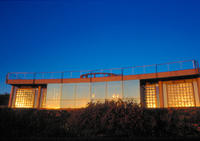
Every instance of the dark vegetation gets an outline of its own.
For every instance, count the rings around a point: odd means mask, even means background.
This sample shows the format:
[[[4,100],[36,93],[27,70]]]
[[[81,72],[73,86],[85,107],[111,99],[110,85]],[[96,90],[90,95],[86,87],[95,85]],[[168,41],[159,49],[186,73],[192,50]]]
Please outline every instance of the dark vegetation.
[[[117,137],[140,138],[152,138],[167,137],[165,138],[174,137],[200,137],[200,108],[172,109],[148,109],[142,108],[133,102],[132,101],[126,102],[120,100],[116,102],[112,101],[103,103],[90,103],[87,108],[74,110],[47,110],[25,109],[18,109],[0,108],[0,130],[1,138],[15,138],[26,137],[30,138],[37,137],[41,138],[50,137],[57,137],[61,138],[72,137]]]
[[[7,107],[9,100],[9,94],[0,94],[0,106],[4,106]]]

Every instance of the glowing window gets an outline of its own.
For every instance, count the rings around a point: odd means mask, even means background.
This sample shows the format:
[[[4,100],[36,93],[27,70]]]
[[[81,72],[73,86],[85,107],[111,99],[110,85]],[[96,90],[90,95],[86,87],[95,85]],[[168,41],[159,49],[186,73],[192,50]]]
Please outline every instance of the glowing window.
[[[145,86],[145,99],[146,107],[149,108],[156,108],[157,106],[157,101],[156,88],[156,84],[149,84]]]
[[[195,101],[193,87],[192,82],[183,82],[175,81],[172,83],[168,83],[167,86],[168,105],[168,107],[191,107],[195,106]]]
[[[35,89],[23,89],[19,88],[21,89],[17,89],[16,93],[15,106],[17,108],[33,108],[34,104],[34,101]]]

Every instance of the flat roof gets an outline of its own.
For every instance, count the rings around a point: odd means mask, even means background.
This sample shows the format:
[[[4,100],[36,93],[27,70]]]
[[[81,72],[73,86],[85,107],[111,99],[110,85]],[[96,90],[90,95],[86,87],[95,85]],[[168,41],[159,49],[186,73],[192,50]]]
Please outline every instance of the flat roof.
[[[166,78],[184,76],[199,75],[199,70],[197,69],[189,69],[187,70],[171,71],[167,72],[151,73],[146,74],[130,75],[125,75],[113,76],[105,77],[87,78],[73,78],[55,79],[9,79],[7,80],[7,84],[15,85],[16,84],[31,84],[29,85],[38,84],[36,85],[41,84],[58,83],[81,83],[98,82],[106,82],[110,81],[135,80],[151,79],[162,78]]]
[[[129,80],[140,80],[147,79],[166,78],[184,76],[199,75],[199,66],[198,61],[192,60],[185,60],[187,61],[182,61],[174,62],[159,64],[149,65],[130,67],[119,68],[105,69],[94,70],[78,71],[53,72],[14,72],[8,73],[6,79],[6,83],[11,85],[18,84],[39,84],[60,83],[77,83],[98,82],[114,81]]]

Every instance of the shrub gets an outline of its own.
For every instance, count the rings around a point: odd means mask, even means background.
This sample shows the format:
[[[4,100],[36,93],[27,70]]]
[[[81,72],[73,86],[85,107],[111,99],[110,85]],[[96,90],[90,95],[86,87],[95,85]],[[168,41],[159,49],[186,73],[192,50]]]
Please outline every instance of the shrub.
[[[96,137],[100,136],[107,137],[166,137],[182,137],[189,136],[200,137],[200,112],[199,108],[161,109],[147,109],[141,107],[133,101],[125,101],[119,100],[117,101],[105,101],[105,103],[95,102],[97,103],[89,103],[87,107],[82,109],[66,110],[47,110],[25,109],[18,109],[0,108],[0,123],[1,137],[92,137],[90,136]]]

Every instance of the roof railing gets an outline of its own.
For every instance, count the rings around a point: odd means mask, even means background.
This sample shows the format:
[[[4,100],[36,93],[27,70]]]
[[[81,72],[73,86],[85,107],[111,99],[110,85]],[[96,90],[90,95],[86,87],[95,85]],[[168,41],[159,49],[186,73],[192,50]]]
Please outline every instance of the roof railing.
[[[32,80],[41,79],[56,79],[79,78],[85,74],[96,74],[94,73],[106,74],[125,75],[134,75],[143,74],[154,73],[165,72],[174,71],[192,69],[196,69],[199,73],[199,66],[198,61],[194,60],[188,60],[184,61],[180,61],[167,63],[148,65],[141,66],[129,67],[117,68],[107,69],[87,70],[78,71],[74,71],[54,72],[11,72],[7,74],[6,81],[8,80],[19,79],[34,79]],[[110,77],[114,75],[112,75],[107,75],[107,77]]]

